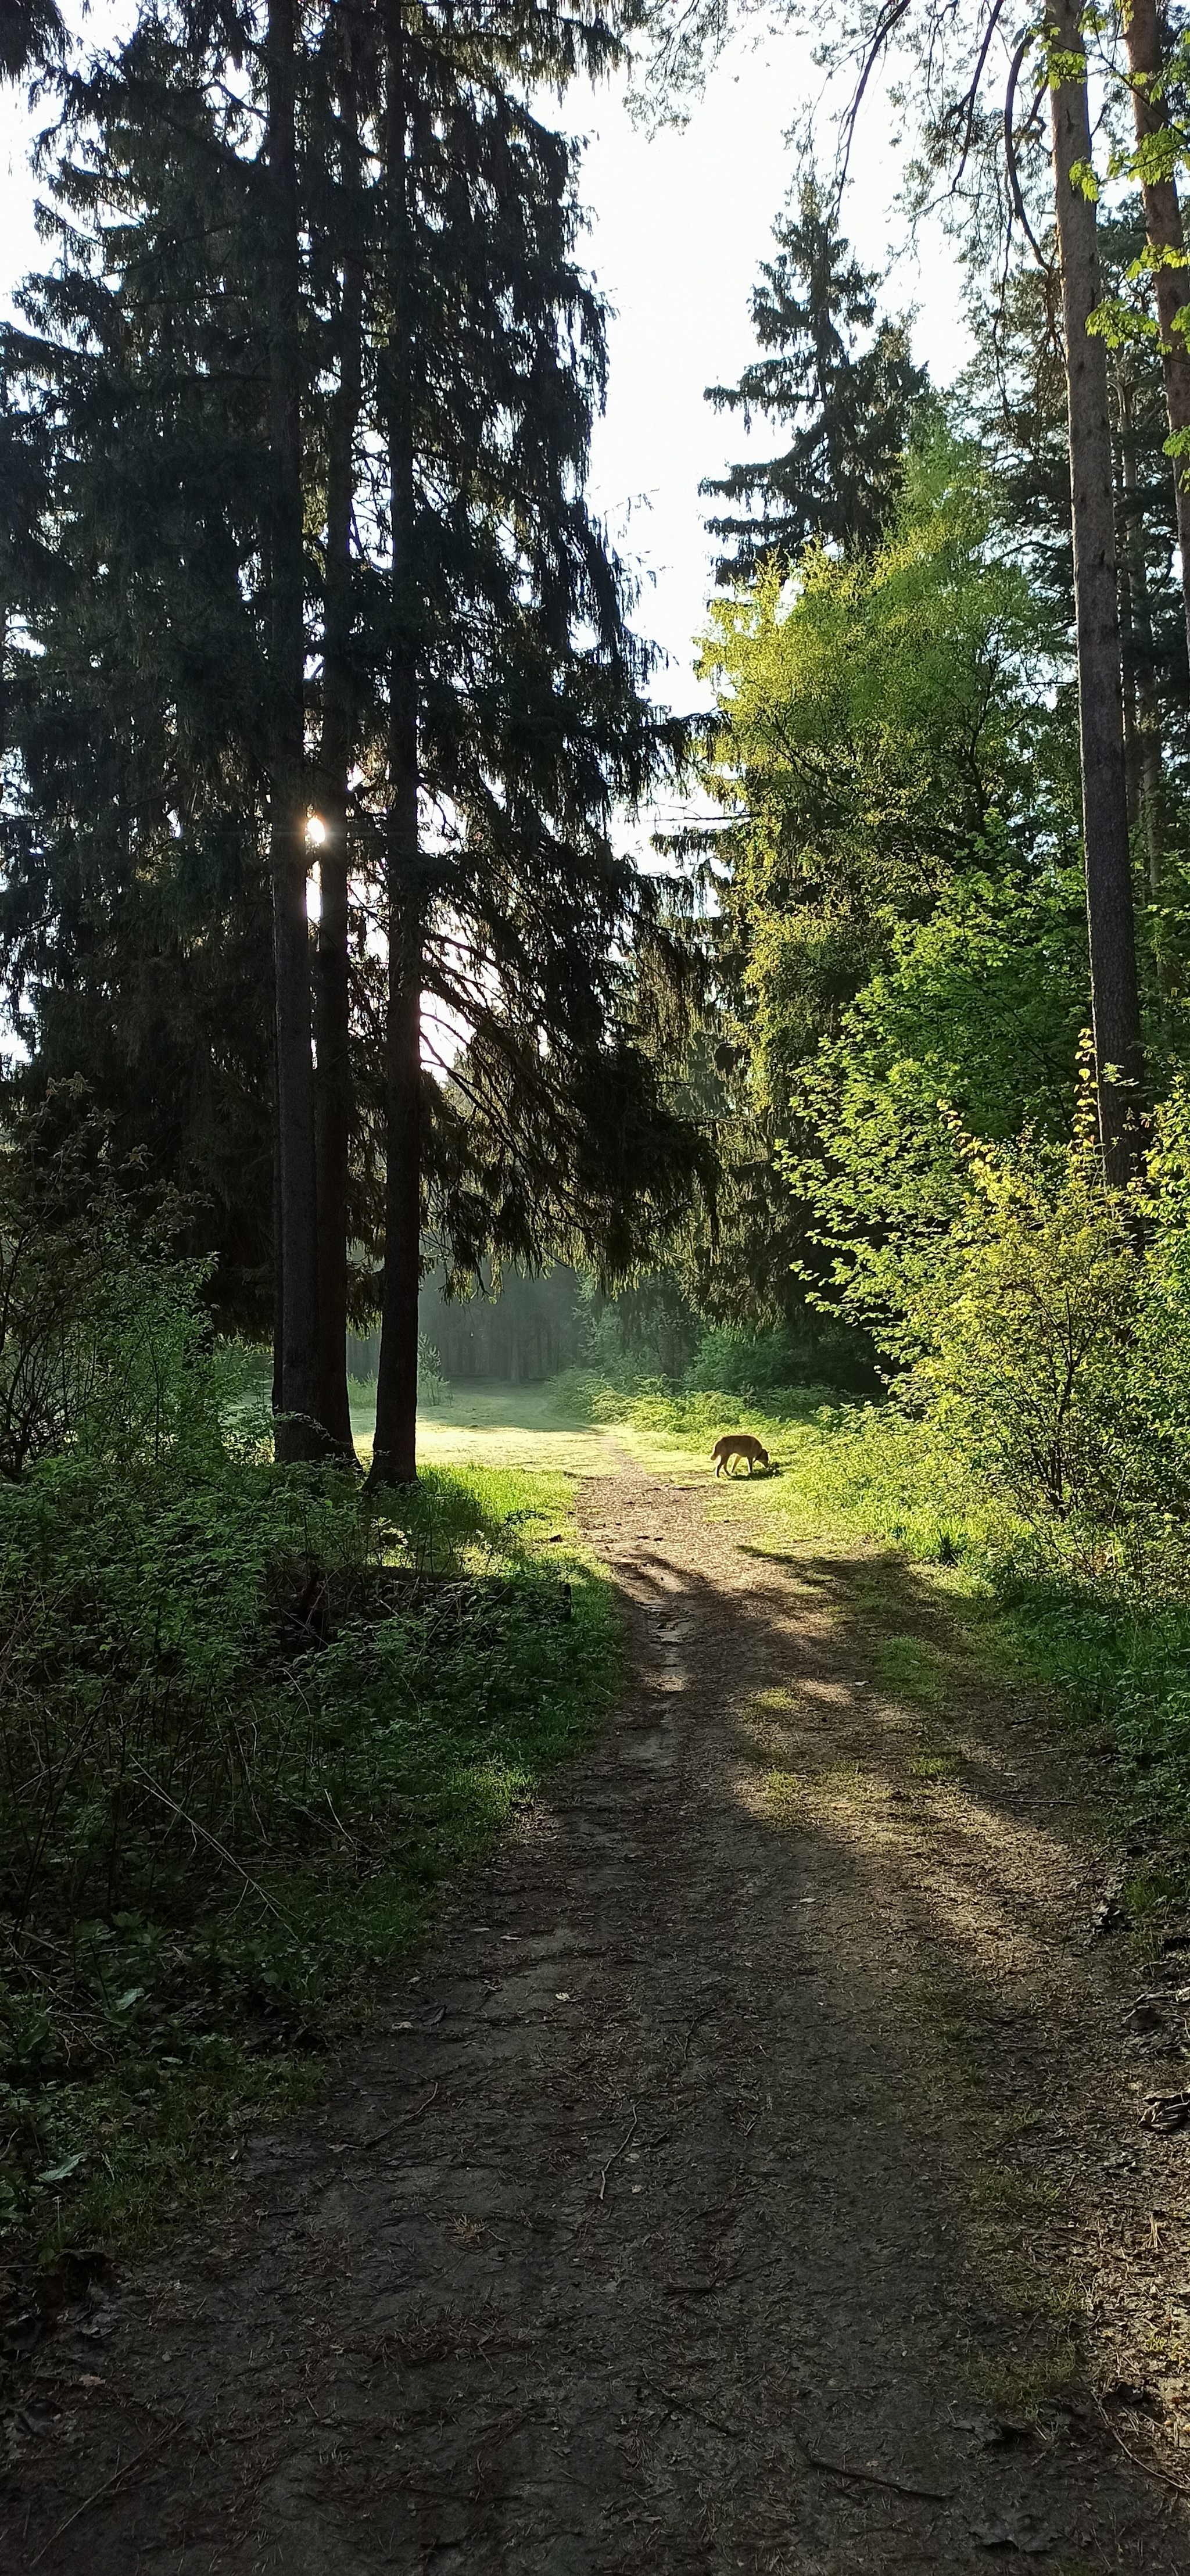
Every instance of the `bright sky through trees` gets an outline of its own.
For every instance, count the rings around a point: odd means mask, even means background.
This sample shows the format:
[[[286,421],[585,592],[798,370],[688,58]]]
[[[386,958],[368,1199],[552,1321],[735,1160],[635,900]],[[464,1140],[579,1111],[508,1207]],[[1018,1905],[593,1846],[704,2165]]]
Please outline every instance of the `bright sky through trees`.
[[[611,379],[607,413],[596,434],[594,473],[597,500],[618,534],[628,517],[628,548],[656,575],[641,604],[640,619],[672,656],[657,692],[686,707],[704,698],[690,674],[690,639],[701,627],[711,574],[698,485],[742,453],[739,421],[716,417],[702,397],[709,382],[733,382],[756,351],[749,313],[750,292],[793,173],[787,132],[804,107],[807,81],[819,86],[799,39],[790,33],[757,46],[738,44],[717,71],[687,127],[649,137],[636,128],[618,98],[595,102],[583,189],[593,215],[590,261],[617,314],[610,333]],[[963,362],[967,346],[959,315],[957,269],[939,227],[923,240],[921,262],[903,255],[888,278],[887,299],[893,309],[917,308],[913,353],[944,383]],[[899,227],[890,206],[898,185],[896,155],[881,144],[890,127],[882,102],[873,97],[844,207],[843,224],[863,265],[885,272]],[[760,427],[760,453],[773,442]]]
[[[702,399],[708,382],[733,381],[753,353],[748,297],[792,172],[786,134],[819,82],[800,38],[791,33],[733,47],[686,127],[649,136],[634,125],[617,93],[605,91],[584,102],[577,90],[567,104],[576,126],[589,136],[582,193],[593,217],[589,261],[614,309],[608,408],[596,435],[593,494],[623,549],[648,569],[637,622],[664,646],[670,666],[658,674],[657,694],[686,707],[706,696],[691,675],[691,638],[700,629],[710,576],[699,483],[741,453],[739,423],[717,419]],[[958,312],[955,265],[938,227],[925,236],[921,261],[904,254],[891,270],[886,297],[893,308],[917,307],[913,352],[944,382],[962,361],[965,343]],[[887,270],[899,227],[890,206],[897,187],[897,157],[887,144],[889,117],[874,95],[859,140],[843,223],[864,265]],[[26,143],[37,122],[10,93],[0,101],[0,288],[4,295],[38,256]],[[134,14],[98,0],[84,23],[91,42]]]

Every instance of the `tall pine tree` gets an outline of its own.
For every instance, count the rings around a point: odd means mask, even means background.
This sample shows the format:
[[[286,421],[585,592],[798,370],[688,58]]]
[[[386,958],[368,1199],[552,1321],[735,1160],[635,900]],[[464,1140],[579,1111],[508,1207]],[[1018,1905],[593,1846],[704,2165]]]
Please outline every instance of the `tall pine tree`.
[[[0,930],[10,983],[25,992],[33,1090],[55,1069],[99,1068],[107,1100],[159,1168],[194,1190],[230,1140],[219,1241],[268,1238],[269,883],[296,912],[306,800],[327,835],[316,965],[319,1366],[315,1406],[331,1436],[344,1436],[342,1313],[362,1314],[378,1264],[406,1282],[387,1472],[409,1473],[416,1281],[425,1241],[462,1277],[484,1256],[578,1251],[608,1272],[640,1255],[656,1210],[677,1203],[696,1157],[692,1132],[666,1116],[635,1029],[628,951],[652,898],[612,841],[612,807],[644,790],[659,752],[620,572],[582,498],[586,445],[604,371],[601,307],[575,265],[574,153],[530,112],[525,80],[580,43],[574,22],[510,8],[506,17],[347,7],[293,19],[304,700],[301,797],[295,796],[292,241],[275,218],[290,100],[277,101],[279,18],[251,22],[231,80],[224,23],[161,5],[114,61],[71,91],[58,184],[64,215],[61,272],[29,290],[26,329],[7,341],[17,444],[41,496],[23,533],[25,650],[15,656],[18,752]],[[398,1101],[386,1072],[387,962],[404,1017]],[[223,1278],[233,1311],[260,1314],[260,1266]],[[310,1058],[299,988],[294,1063],[299,1093]],[[196,1064],[207,1072],[208,1118],[186,1115]],[[289,821],[277,852],[281,742]],[[404,215],[392,178],[404,121]],[[270,114],[277,169],[256,140]]]
[[[723,478],[704,481],[702,493],[731,506],[708,522],[709,533],[731,543],[716,565],[720,583],[750,576],[774,553],[790,563],[811,537],[851,550],[869,547],[886,527],[899,490],[899,469],[914,412],[926,396],[928,377],[911,359],[906,324],[885,319],[876,324],[875,279],[851,257],[833,206],[825,202],[815,178],[807,177],[797,189],[796,207],[773,227],[778,256],[763,266],[752,299],[752,319],[763,355],[749,365],[736,385],[709,387],[706,399],[718,410],[741,414],[748,430],[756,418],[790,430],[789,443],[779,455],[736,463]]]

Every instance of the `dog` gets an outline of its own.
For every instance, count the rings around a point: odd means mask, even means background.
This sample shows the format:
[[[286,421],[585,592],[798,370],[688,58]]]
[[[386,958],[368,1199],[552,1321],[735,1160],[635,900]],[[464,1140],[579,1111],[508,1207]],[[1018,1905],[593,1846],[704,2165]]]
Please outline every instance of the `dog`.
[[[747,1459],[750,1477],[756,1464],[768,1470],[770,1463],[769,1454],[755,1436],[745,1433],[723,1435],[716,1443],[711,1454],[716,1461],[716,1478],[726,1470],[730,1473],[730,1462],[737,1457]]]

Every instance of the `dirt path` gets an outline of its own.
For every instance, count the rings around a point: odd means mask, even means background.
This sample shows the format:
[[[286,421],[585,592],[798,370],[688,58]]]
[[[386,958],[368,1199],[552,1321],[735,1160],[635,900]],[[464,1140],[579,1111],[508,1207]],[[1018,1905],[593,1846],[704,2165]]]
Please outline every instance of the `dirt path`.
[[[1185,2141],[1142,2130],[1122,2016],[1138,1985],[1119,1944],[1087,1932],[1102,1867],[1081,1839],[1067,1752],[1039,1747],[1018,1706],[963,1692],[932,1714],[872,1680],[874,1639],[895,1625],[905,1668],[936,1614],[911,1583],[863,1555],[758,1555],[746,1491],[709,1501],[630,1469],[586,1487],[586,1523],[630,1603],[635,1677],[618,1719],[470,1888],[434,1951],[398,1981],[375,2030],[345,2058],[321,2107],[245,2151],[233,2206],[218,2229],[137,2280],[49,2349],[0,2529],[0,2565],[50,2576],[195,2576],[283,2568],[293,2576],[368,2576],[381,2569],[526,2576],[713,2576],[737,2568],[775,2576],[954,2575],[1027,2556],[1053,2571],[1190,2570],[1188,2502],[1136,2464],[1174,2415],[1186,2290]],[[1126,2385],[1095,2409],[1080,2350],[1102,2387],[1114,2330]]]

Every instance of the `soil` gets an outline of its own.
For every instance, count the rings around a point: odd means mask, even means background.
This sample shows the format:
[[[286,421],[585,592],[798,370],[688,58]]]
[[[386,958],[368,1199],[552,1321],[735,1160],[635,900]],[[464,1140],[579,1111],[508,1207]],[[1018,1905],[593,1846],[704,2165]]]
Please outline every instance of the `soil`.
[[[1145,2125],[1145,2095],[1180,2092],[1178,1953],[1142,1970],[1104,1898],[1108,1867],[1069,1745],[1036,1707],[949,1664],[946,1600],[875,1550],[797,1546],[778,1558],[754,1495],[656,1479],[629,1460],[583,1489],[586,1532],[617,1574],[631,1633],[630,1685],[616,1718],[452,1903],[434,1947],[399,1974],[313,2108],[244,2148],[223,2215],[68,2316],[36,2365],[0,2515],[0,2565],[50,2576],[201,2576],[282,2568],[291,2576],[516,2569],[519,2576],[881,2575],[975,2570],[1030,2557],[1058,2576],[1089,2570],[1190,2571],[1190,2456],[1176,2447],[1189,2302],[1185,2179],[1190,2136]],[[932,1707],[921,1656],[932,1646],[947,1694]]]

